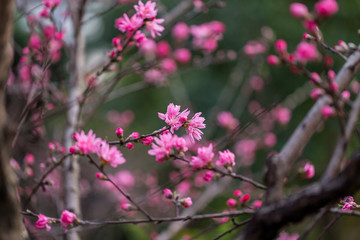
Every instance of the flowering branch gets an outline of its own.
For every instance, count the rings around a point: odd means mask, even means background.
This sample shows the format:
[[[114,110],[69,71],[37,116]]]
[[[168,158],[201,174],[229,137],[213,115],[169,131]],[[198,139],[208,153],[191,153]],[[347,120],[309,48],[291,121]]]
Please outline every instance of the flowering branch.
[[[26,208],[30,202],[33,196],[37,191],[40,187],[44,185],[44,181],[47,176],[54,170],[63,163],[66,158],[70,156],[70,154],[67,154],[62,157],[62,158],[55,162],[53,164],[41,177],[35,186],[32,190],[30,194],[26,200],[24,201],[23,208]]]
[[[137,209],[139,211],[145,215],[149,220],[150,220],[154,219],[143,209],[132,199],[132,197],[123,190],[116,184],[112,180],[106,173],[103,168],[103,166],[99,166],[92,158],[90,155],[86,155],[89,160],[91,164],[92,164],[103,174],[104,178],[105,181],[109,181],[117,190],[133,204]]]

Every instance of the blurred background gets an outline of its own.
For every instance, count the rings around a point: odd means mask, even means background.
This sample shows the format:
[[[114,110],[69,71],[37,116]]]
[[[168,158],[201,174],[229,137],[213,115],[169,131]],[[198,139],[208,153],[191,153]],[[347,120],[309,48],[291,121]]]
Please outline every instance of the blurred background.
[[[287,42],[289,52],[293,52],[305,32],[300,21],[290,15],[289,6],[293,1],[271,1],[229,0],[220,2],[215,7],[193,10],[176,21],[184,21],[188,26],[199,25],[213,21],[221,21],[226,27],[225,32],[219,36],[216,50],[206,52],[193,46],[191,37],[179,44],[172,35],[172,26],[168,26],[164,34],[155,41],[166,41],[171,47],[170,57],[180,47],[191,49],[192,59],[185,64],[177,64],[177,71],[165,75],[166,79],[159,84],[149,83],[144,72],[127,75],[117,84],[110,96],[93,115],[87,114],[86,109],[90,109],[113,73],[107,73],[99,79],[99,87],[85,105],[84,130],[93,129],[97,136],[110,140],[117,140],[114,130],[118,127],[124,128],[126,137],[135,131],[145,135],[166,125],[157,115],[158,111],[164,114],[169,103],[181,105],[181,109],[189,108],[192,114],[201,111],[207,126],[202,141],[191,147],[192,152],[196,146],[207,146],[211,141],[217,151],[228,149],[236,153],[236,172],[262,182],[265,158],[269,153],[280,150],[294,129],[314,103],[309,97],[311,86],[306,78],[293,73],[285,66],[270,67],[266,62],[266,56],[274,53],[273,42],[280,38]],[[233,190],[240,189],[251,196],[249,207],[254,200],[261,200],[263,192],[241,182],[214,180],[210,183],[203,182],[203,172],[195,173],[181,163],[173,162],[157,163],[153,157],[148,155],[149,146],[136,143],[133,149],[120,148],[128,162],[114,169],[109,169],[119,185],[126,189],[137,201],[155,216],[174,216],[174,208],[162,195],[163,188],[175,189],[182,197],[191,196],[194,203],[202,197],[208,200],[196,206],[193,214],[227,211],[226,201],[233,196]],[[127,11],[133,12],[131,3],[116,3],[109,1],[90,1],[85,16],[84,30],[86,43],[86,69],[87,73],[106,57],[106,52],[112,49],[111,39],[121,33],[114,27],[114,21]],[[325,122],[311,140],[292,170],[287,183],[288,195],[319,179],[330,157],[340,131],[338,121],[334,118]],[[81,162],[82,170],[81,184],[83,219],[95,220],[118,219],[122,217],[139,218],[137,214],[123,212],[119,207],[125,200],[112,187],[95,178],[96,169],[85,160]],[[31,190],[31,185],[42,172],[39,164],[46,161],[48,154],[47,142],[62,142],[65,118],[60,105],[55,103],[54,109],[49,111],[41,131],[34,135],[33,131],[28,131],[12,156],[23,168],[26,154],[30,153],[35,157],[34,176],[27,176],[21,182],[25,192]],[[339,1],[339,12],[319,25],[326,43],[332,47],[341,40],[358,44],[358,31],[360,0]],[[150,239],[161,233],[169,233],[169,224],[157,224],[121,225],[94,227],[83,227],[79,230],[84,239]],[[231,221],[219,220],[191,221],[180,230],[173,233],[169,239],[212,239],[233,226]],[[51,216],[58,216],[61,212],[61,172],[54,172],[48,180],[53,182],[36,195],[31,207],[36,211]],[[40,10],[38,1],[18,1],[19,8],[17,13],[14,35],[15,52],[14,73],[20,60],[22,48],[26,46],[29,38],[29,31],[23,11],[34,14]],[[342,217],[324,234],[323,239],[358,239],[359,232],[356,217]],[[69,65],[67,54],[63,49],[61,60],[51,66],[51,82],[66,91]],[[135,47],[124,54],[124,58],[116,67],[119,72],[135,55],[141,63],[148,59],[162,61],[161,57],[149,54]],[[35,239],[59,239],[64,231],[54,226],[50,233],[33,229]],[[307,161],[315,165],[315,177],[311,179],[302,179],[296,174]],[[163,16],[182,1],[177,0],[157,1],[159,11],[158,16]],[[316,239],[324,228],[336,215],[327,215],[315,227],[307,239]],[[300,234],[311,220],[311,215],[298,225],[287,226],[284,231]],[[58,25],[65,31],[65,42],[71,42],[71,30],[67,20],[58,20]],[[327,52],[334,60],[333,71],[338,72],[344,60]],[[307,65],[309,70],[322,74],[323,68],[319,61]],[[64,17],[66,4],[62,3],[54,13],[57,19]],[[348,153],[358,151],[358,142],[353,141]],[[358,87],[355,82],[350,89],[352,100]],[[233,239],[239,232],[235,231],[221,239]],[[311,10],[316,1],[302,1]],[[236,218],[237,223],[246,220],[248,216]],[[210,191],[215,191],[217,195],[211,196]],[[233,115],[221,115],[224,111]],[[179,130],[179,136],[186,133]],[[360,196],[355,195],[355,202]]]

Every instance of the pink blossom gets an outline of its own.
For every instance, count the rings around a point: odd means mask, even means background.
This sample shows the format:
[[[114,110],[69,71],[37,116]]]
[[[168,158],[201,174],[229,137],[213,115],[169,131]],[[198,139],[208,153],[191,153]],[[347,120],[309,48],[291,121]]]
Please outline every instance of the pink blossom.
[[[161,61],[161,69],[166,72],[168,73],[172,73],[176,71],[177,70],[177,66],[175,61],[173,59],[169,58],[166,58]]]
[[[131,135],[132,138],[135,139],[139,138],[140,134],[137,132],[133,132]]]
[[[95,153],[96,150],[100,140],[99,138],[96,138],[96,136],[93,132],[91,129],[86,136],[83,130],[81,133],[76,132],[74,136],[73,137],[76,141],[76,145],[79,150],[84,154],[86,155],[89,153]]]
[[[49,218],[42,214],[39,214],[38,217],[38,219],[36,223],[36,227],[39,229],[41,229],[46,228],[48,232],[51,228],[48,223],[49,223]]]
[[[237,203],[237,201],[235,199],[231,198],[229,199],[228,199],[226,203],[228,207],[236,207]]]
[[[315,170],[314,165],[313,165],[310,163],[306,163],[302,171],[303,171],[303,177],[307,179],[308,179],[312,178],[315,174]]]
[[[131,150],[131,149],[135,148],[134,147],[132,143],[128,143],[127,142],[126,147]]]
[[[313,71],[310,75],[310,81],[314,84],[320,83],[321,81],[321,79],[318,73],[314,72]]]
[[[345,197],[344,197],[342,201],[345,202],[354,202],[354,198],[351,196],[347,196]]]
[[[358,205],[354,202],[348,202],[344,204],[342,208],[343,211],[350,211],[354,209],[354,208],[358,208]]]
[[[100,142],[97,147],[96,152],[98,156],[101,160],[103,164],[109,164],[113,167],[117,167],[117,166],[122,164],[126,161],[123,157],[122,153],[118,150],[116,146],[109,147],[111,146],[104,140]]]
[[[138,17],[137,15],[133,15],[130,19],[127,14],[124,13],[123,15],[124,16],[117,19],[116,18],[115,27],[117,28],[122,32],[133,32],[142,26],[143,22],[143,19]]]
[[[265,135],[264,142],[266,146],[270,147],[274,147],[276,145],[277,139],[276,135],[275,134],[270,132],[271,133],[268,133]]]
[[[265,52],[266,51],[266,47],[261,43],[257,41],[251,40],[253,41],[249,41],[244,47],[244,53],[250,56],[261,54]]]
[[[71,154],[75,154],[77,151],[78,150],[76,146],[71,146],[69,149],[69,153]]]
[[[155,19],[151,21],[147,21],[146,24],[145,23],[147,29],[150,33],[153,39],[154,38],[157,36],[161,36],[161,32],[165,29],[163,26],[159,25],[164,22],[164,19]]]
[[[28,152],[25,156],[25,160],[27,164],[31,165],[34,164],[35,158],[33,157],[35,156],[29,153]]]
[[[335,114],[335,109],[332,107],[328,105],[326,106],[324,106],[321,110],[322,114],[324,118],[324,119],[328,119],[329,118]]]
[[[166,134],[163,134],[158,137],[160,138],[155,137],[154,139],[155,143],[152,143],[152,150],[151,148],[148,152],[149,155],[155,156],[157,162],[161,163],[168,159],[169,157],[173,152],[173,137],[170,132]]]
[[[151,136],[143,138],[141,140],[144,145],[151,145],[152,142],[154,138]]]
[[[40,36],[37,34],[32,34],[30,37],[29,42],[28,44],[30,48],[37,49],[41,49],[41,45],[42,45]]]
[[[152,20],[156,17],[157,13],[158,10],[154,8],[156,8],[156,2],[151,2],[151,0],[147,1],[144,5],[140,0],[138,1],[138,5],[135,5],[134,8],[136,11],[137,16],[143,19],[147,19]]]
[[[310,94],[310,95],[312,99],[317,100],[317,99],[325,94],[325,91],[321,88],[316,88],[312,90]]]
[[[224,152],[219,151],[219,161],[216,161],[216,165],[219,166],[231,167],[235,166],[235,155],[231,151],[227,149],[228,150],[222,151]]]
[[[273,55],[269,55],[267,58],[267,63],[272,66],[278,65],[280,62],[279,58],[277,56]]]
[[[191,159],[190,165],[195,169],[200,169],[204,167],[210,163],[214,157],[213,149],[213,145],[211,144],[210,143],[208,147],[199,147],[197,151],[198,156],[192,156],[192,161]]]
[[[180,200],[181,205],[185,208],[189,208],[192,204],[192,199],[189,197],[185,198]]]
[[[281,54],[285,53],[287,49],[287,45],[286,41],[282,39],[278,39],[277,41],[276,39],[274,46],[275,46],[275,50],[280,54]]]
[[[243,195],[239,198],[239,200],[240,202],[245,203],[249,201],[250,199],[250,195],[249,194],[245,194]]]
[[[290,6],[290,11],[293,16],[297,18],[303,18],[309,14],[308,11],[307,7],[303,4],[299,3],[292,3]]]
[[[329,85],[330,85],[331,89],[335,92],[337,92],[339,88],[338,84],[334,81],[331,81]]]
[[[166,189],[163,190],[164,197],[168,199],[173,199],[174,198],[174,194],[173,193],[171,190],[166,188]]]
[[[342,93],[342,97],[347,100],[350,99],[350,92],[346,90],[345,89]]]
[[[300,237],[298,236],[300,235],[296,234],[291,235],[285,232],[281,232],[278,238],[276,239],[279,240],[296,240]]]
[[[183,153],[187,151],[188,150],[186,140],[184,138],[176,136],[175,134],[173,137],[173,145],[175,148],[179,153]]]
[[[76,219],[76,215],[73,213],[67,210],[64,210],[61,215],[60,221],[63,225],[64,229],[65,228],[69,225],[73,224]]]
[[[145,34],[140,31],[136,31],[136,32],[133,38],[134,38],[135,41],[137,46],[141,46],[142,44],[148,40]]]
[[[278,106],[280,107],[278,107],[272,111],[273,115],[277,121],[281,124],[286,124],[290,121],[291,117],[291,111],[288,109],[284,107]]]
[[[204,174],[203,179],[204,181],[209,183],[209,181],[210,183],[212,179],[214,174],[213,171],[206,171],[205,176]]]
[[[311,20],[304,20],[303,23],[302,22],[304,28],[308,31],[312,33],[316,32],[317,30],[318,32],[318,26],[316,22]]]
[[[164,58],[168,56],[169,56],[170,52],[171,52],[171,48],[170,44],[166,41],[161,41],[159,42],[158,42],[156,46],[156,50],[157,56],[162,57],[160,58]]]
[[[115,131],[115,133],[119,138],[124,136],[123,135],[124,130],[123,129],[119,127],[119,129],[118,127]]]
[[[318,52],[315,45],[311,43],[305,42],[304,41],[298,44],[294,54],[295,54],[295,59],[296,57],[297,61],[304,63],[310,61],[316,60],[318,56]]]
[[[172,103],[170,103],[167,108],[167,112],[164,114],[162,113],[158,113],[158,117],[163,120],[172,128],[170,130],[173,134],[175,129],[176,130],[177,130],[186,122],[188,114],[189,114],[189,110],[187,109],[180,113],[180,105],[175,105]]]
[[[193,139],[199,140],[197,141],[201,140],[201,135],[204,133],[198,129],[202,129],[206,127],[207,126],[203,123],[205,120],[205,118],[201,117],[200,118],[201,112],[199,112],[195,114],[194,115],[191,119],[186,121],[184,125],[184,126],[186,130],[189,135],[191,142],[193,143],[196,141]]]
[[[239,122],[236,118],[234,118],[231,112],[223,111],[219,113],[217,117],[217,122],[219,126],[229,128],[227,129],[232,130],[234,129],[238,126]]]
[[[250,85],[253,90],[258,91],[262,90],[264,85],[264,82],[262,78],[258,76],[254,76],[250,78]]]
[[[223,22],[215,20],[216,21],[211,21],[209,24],[211,28],[214,33],[221,34],[225,32],[226,28],[225,24]]]
[[[166,74],[161,71],[157,69],[150,69],[144,73],[144,76],[145,82],[158,85],[163,85],[166,81]]]
[[[321,0],[315,4],[315,10],[318,15],[324,17],[328,17],[334,15],[338,10],[338,5],[336,1],[334,0]]]
[[[152,39],[146,39],[140,46],[140,50],[146,54],[151,56],[152,55],[154,54],[157,48],[156,42]]]
[[[121,210],[125,211],[129,211],[134,210],[134,208],[132,204],[128,203],[125,203],[121,205]]]
[[[186,40],[189,36],[190,30],[187,24],[183,22],[179,22],[173,27],[172,32],[172,36],[177,40],[181,41]]]
[[[184,48],[180,48],[176,50],[175,49],[174,55],[175,59],[181,64],[185,64],[189,62],[190,61],[192,56],[190,51],[188,49]]]
[[[261,207],[262,205],[262,201],[260,200],[255,200],[252,205],[255,209],[256,207],[256,209]]]
[[[233,195],[236,197],[240,197],[242,195],[242,191],[240,189],[236,189],[235,191],[234,189]]]

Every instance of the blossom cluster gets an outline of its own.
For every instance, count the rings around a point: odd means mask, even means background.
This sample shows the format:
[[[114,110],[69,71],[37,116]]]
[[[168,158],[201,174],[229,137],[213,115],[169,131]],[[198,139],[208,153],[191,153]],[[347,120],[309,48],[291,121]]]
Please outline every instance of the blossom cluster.
[[[167,188],[163,190],[163,193],[164,197],[170,200],[171,200],[176,203],[177,202],[178,202],[185,208],[189,208],[192,204],[192,199],[190,197],[180,198],[179,199],[179,195],[175,192],[173,193],[169,188],[168,190]]]
[[[170,131],[174,134],[174,130],[178,130],[180,127],[184,127],[189,135],[191,141],[194,143],[196,141],[193,139],[200,140],[203,133],[200,129],[204,129],[206,125],[204,124],[205,118],[201,117],[200,118],[201,112],[196,113],[191,119],[188,119],[188,115],[190,114],[190,110],[186,109],[184,111],[180,112],[180,107],[179,105],[175,105],[172,103],[170,103],[167,108],[167,112],[165,114],[161,113],[158,113],[159,118],[165,121],[170,127]]]
[[[75,214],[67,210],[64,210],[62,213],[59,221],[61,222],[64,229],[65,229],[69,226],[73,225],[77,220],[77,218]],[[56,220],[52,218],[50,218],[42,214],[38,214],[38,219],[36,223],[36,227],[39,229],[41,229],[46,228],[48,232],[49,231],[51,230],[50,224],[56,223]]]
[[[157,162],[161,163],[170,158],[171,155],[174,154],[174,147],[179,154],[186,152],[188,150],[185,139],[177,136],[165,131],[158,137],[160,138],[156,137],[154,139],[154,143],[152,143],[152,148],[148,152],[149,155],[155,156]]]
[[[117,148],[116,146],[110,146],[106,141],[96,137],[96,136],[91,129],[86,135],[84,131],[76,132],[73,136],[74,140],[76,140],[76,144],[70,148],[70,153],[78,153],[86,155],[90,153],[95,153],[101,160],[104,165],[108,164],[113,167],[117,167],[117,166],[122,164],[126,161],[121,152]]]

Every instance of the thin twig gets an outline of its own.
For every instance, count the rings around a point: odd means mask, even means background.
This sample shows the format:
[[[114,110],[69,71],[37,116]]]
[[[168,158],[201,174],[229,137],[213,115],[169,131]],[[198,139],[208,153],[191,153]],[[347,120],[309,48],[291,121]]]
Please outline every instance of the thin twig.
[[[246,219],[248,220],[245,220],[239,223],[237,223],[234,221],[233,221],[235,226],[234,226],[228,230],[214,238],[213,240],[217,240],[230,233],[240,227],[250,222],[250,219]]]

